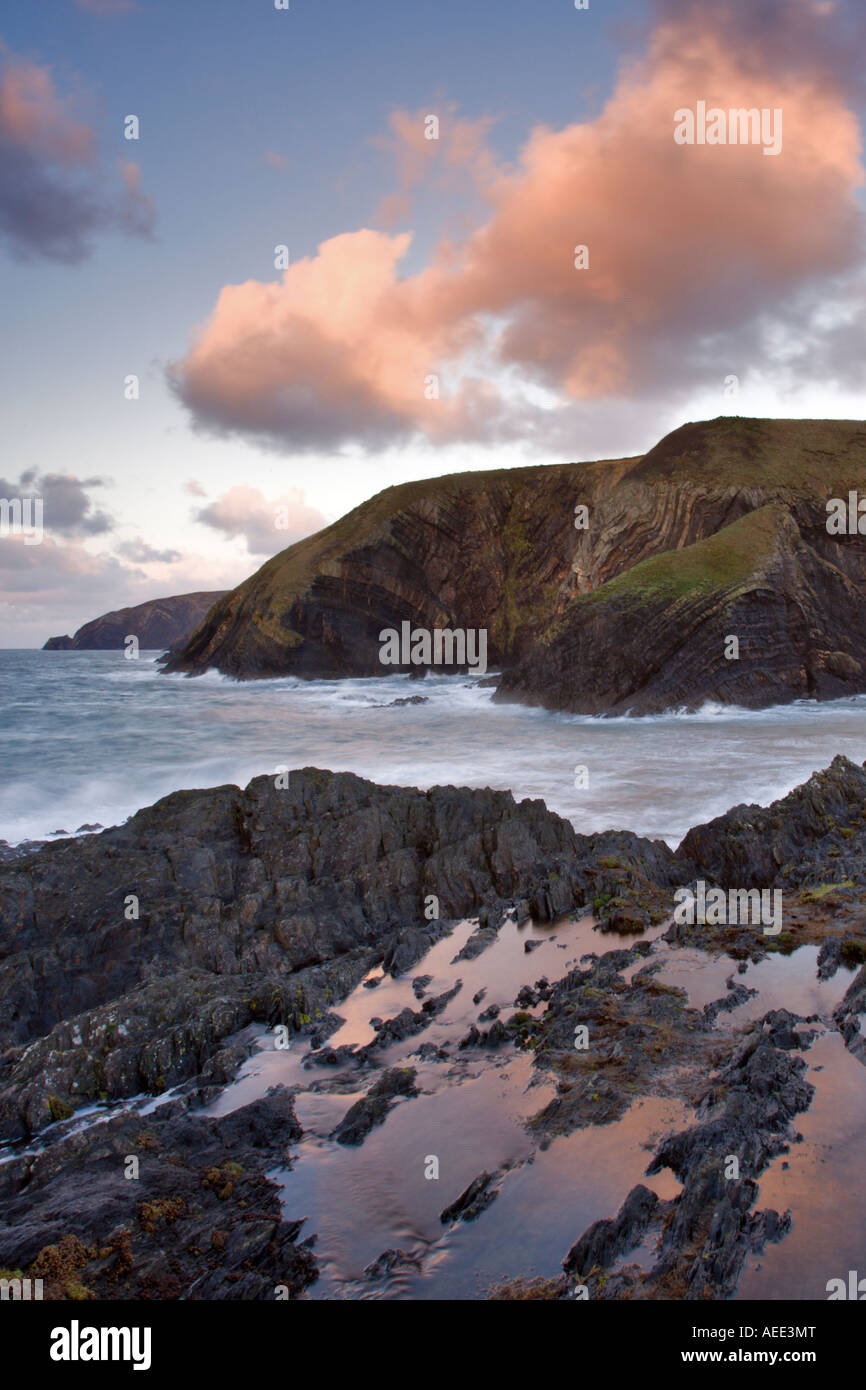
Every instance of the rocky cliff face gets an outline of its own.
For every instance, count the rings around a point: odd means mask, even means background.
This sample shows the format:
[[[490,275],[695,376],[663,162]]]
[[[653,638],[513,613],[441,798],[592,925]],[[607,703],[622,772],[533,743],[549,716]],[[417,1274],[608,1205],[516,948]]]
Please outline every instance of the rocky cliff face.
[[[653,713],[712,700],[758,708],[800,697],[833,698],[866,689],[866,673],[861,659],[866,643],[866,546],[858,536],[840,543],[831,558],[821,556],[822,538],[809,542],[821,523],[818,517],[801,532],[791,511],[777,502],[754,511],[708,538],[650,559],[570,603],[542,635],[540,647],[505,672],[496,696],[582,713]]]
[[[578,502],[594,502],[622,476],[626,462],[462,474],[389,488],[320,533],[285,550],[216,605],[198,632],[169,663],[168,670],[199,673],[211,666],[241,678],[295,673],[304,676],[381,675],[379,631],[407,620],[418,628],[488,628],[488,662],[500,664],[531,648],[538,625],[557,609],[575,549],[574,508]]]
[[[328,529],[282,552],[215,606],[190,640],[169,659],[168,669],[196,674],[212,666],[243,679],[291,673],[307,676],[382,675],[379,632],[407,621],[417,628],[488,629],[488,664],[504,669],[498,696],[579,712],[648,711],[713,699],[756,706],[803,696],[830,697],[865,689],[863,598],[866,594],[866,536],[828,534],[826,501],[857,490],[866,497],[866,426],[858,422],[721,419],[679,428],[640,459],[457,475],[388,489]],[[728,636],[738,638],[738,656],[729,656]]]
[[[127,635],[135,635],[142,649],[165,649],[187,641],[215,602],[222,598],[226,591],[204,591],[156,600],[108,613],[82,626],[72,637],[64,636],[49,638],[42,650],[107,650],[122,649]]]

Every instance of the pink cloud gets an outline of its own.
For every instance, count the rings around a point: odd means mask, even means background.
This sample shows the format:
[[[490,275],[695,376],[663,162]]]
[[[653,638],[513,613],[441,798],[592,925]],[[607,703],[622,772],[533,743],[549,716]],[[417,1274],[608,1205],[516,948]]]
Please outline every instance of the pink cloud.
[[[527,427],[527,407],[501,385],[503,374],[548,388],[559,402],[632,398],[651,391],[679,392],[723,377],[732,357],[761,358],[766,326],[784,326],[825,299],[828,286],[860,265],[862,221],[855,196],[863,181],[858,120],[824,67],[758,65],[751,32],[738,48],[723,7],[716,28],[695,23],[693,10],[656,28],[644,57],[625,66],[608,101],[595,119],[556,130],[541,126],[532,131],[515,168],[501,172],[483,151],[484,123],[467,124],[439,151],[445,161],[472,170],[489,208],[487,218],[461,243],[442,242],[425,271],[399,277],[411,238],[364,230],[333,237],[285,273],[281,283],[227,286],[184,360],[173,367],[174,386],[198,419],[209,427],[269,436],[303,449],[361,439],[371,447],[418,432],[433,440],[490,439]],[[781,109],[784,148],[772,159],[755,146],[685,146],[674,143],[674,112],[702,101],[710,106]],[[418,114],[394,113],[390,139],[398,148],[402,197],[424,176],[434,157]],[[439,399],[429,399],[423,387],[432,373],[443,379]],[[589,247],[589,270],[574,269],[575,246]]]
[[[269,555],[321,529],[327,522],[322,513],[306,504],[303,491],[293,488],[271,500],[266,499],[260,490],[246,485],[237,485],[227,491],[213,503],[201,509],[196,515],[197,520],[229,537],[244,536],[249,554]]]
[[[146,237],[152,233],[154,207],[141,188],[140,172],[136,163],[120,161],[116,176],[108,173],[99,166],[95,131],[77,116],[75,99],[59,94],[50,69],[17,57],[0,44],[0,235],[17,259],[45,258],[68,262],[80,261],[89,254],[93,237],[98,231],[115,230]]]
[[[48,69],[23,60],[7,60],[0,72],[0,140],[34,155],[64,165],[90,164],[94,156],[94,134],[88,125],[75,120],[71,102],[60,98]]]
[[[435,312],[420,287],[397,279],[395,269],[409,248],[411,238],[365,230],[336,237],[320,246],[318,256],[300,260],[284,272],[282,282],[267,284],[252,281],[223,289],[210,321],[182,363],[174,364],[173,383],[199,414],[230,428],[239,422],[252,432],[289,433],[300,446],[324,438],[350,437],[360,426],[369,437],[389,436],[400,426],[409,433],[423,416],[433,434],[443,418],[441,402],[427,396],[438,359],[459,354],[468,344],[473,329],[463,323],[435,323]]]
[[[474,120],[458,117],[455,103],[440,104],[434,103],[412,112],[402,109],[393,110],[388,119],[389,135],[371,137],[371,142],[394,158],[402,189],[409,189],[419,182],[437,162],[441,165],[470,171],[480,180],[493,169],[487,145],[487,137],[496,120],[487,116]]]

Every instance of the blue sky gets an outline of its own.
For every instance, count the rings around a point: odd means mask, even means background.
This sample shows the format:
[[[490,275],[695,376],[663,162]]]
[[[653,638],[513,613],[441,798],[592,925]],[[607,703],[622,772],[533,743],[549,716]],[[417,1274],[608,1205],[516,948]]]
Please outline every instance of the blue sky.
[[[9,494],[23,474],[77,479],[79,493],[46,486],[46,540],[24,551],[17,538],[0,539],[0,645],[35,645],[110,608],[164,594],[236,584],[274,550],[392,482],[461,469],[639,452],[682,419],[725,413],[862,415],[858,378],[838,368],[859,322],[845,310],[862,268],[853,151],[826,173],[832,234],[816,235],[799,262],[788,237],[775,258],[787,273],[759,326],[750,304],[736,312],[696,291],[694,315],[675,274],[680,248],[661,246],[659,228],[645,257],[660,294],[638,314],[633,271],[612,265],[613,288],[573,305],[545,283],[545,179],[555,180],[559,158],[573,158],[575,239],[585,212],[598,242],[602,200],[609,198],[620,260],[629,258],[621,189],[607,183],[606,150],[615,175],[636,143],[618,145],[617,132],[641,93],[637,79],[607,127],[598,122],[632,62],[645,62],[660,25],[697,22],[689,4],[592,0],[586,12],[566,0],[490,3],[294,0],[286,13],[267,0],[140,0],[131,8],[106,0],[9,1],[0,20],[7,83],[24,73],[29,101],[57,102],[52,129],[87,127],[95,150],[90,164],[59,171],[99,205],[85,253],[61,259],[20,234],[1,236],[3,480]],[[284,323],[260,352],[287,356],[271,400],[224,408],[214,395],[242,366],[253,301],[227,323],[212,318],[223,286],[281,284],[273,247],[287,243],[292,261],[316,264],[322,242],[373,227],[371,265],[403,231],[413,235],[382,298],[403,333],[418,294],[426,303],[418,350],[449,359],[456,392],[448,429],[410,418],[390,388],[399,341],[374,381],[323,382],[320,400],[315,377],[304,377],[304,424],[286,406],[300,347]],[[835,140],[859,96],[823,56],[806,79],[795,71],[778,18],[796,10],[754,0],[743,8],[741,69],[723,78],[734,85],[757,53],[756,91],[784,90],[803,142],[802,94],[830,87],[834,109],[820,117]],[[441,114],[445,160],[450,129],[479,122],[486,166],[455,159],[445,178],[426,169],[407,189],[389,122],[404,111],[410,132],[425,111]],[[748,254],[719,267],[719,248],[708,247],[707,274],[768,277],[773,233],[756,226],[747,186],[754,164],[734,188],[752,225]],[[614,318],[618,295],[667,377],[628,359]],[[26,154],[28,177],[44,154],[45,138],[7,115],[0,156]],[[523,176],[528,200],[537,199],[539,264],[533,280],[533,243],[503,203],[519,207]],[[845,7],[803,2],[807,22],[841,37]],[[117,165],[135,160],[142,198],[132,224]],[[351,403],[358,385],[359,410],[337,433],[323,423],[338,391]],[[796,356],[820,309],[829,318],[811,367]],[[541,127],[553,134],[533,170],[521,168],[526,142]],[[790,192],[776,173],[758,166],[779,209],[790,223]],[[267,512],[281,502],[289,509],[290,529],[269,539]],[[670,59],[662,52],[645,81],[649,111]],[[297,269],[286,280],[286,298],[313,313]],[[370,307],[369,352],[387,351],[378,313]],[[804,239],[816,214],[814,189],[803,188]],[[394,222],[382,217],[384,198],[408,195]],[[744,383],[734,406],[722,391],[731,371]],[[193,362],[190,344],[207,325],[205,361]],[[498,398],[492,401],[462,389],[476,375]],[[140,117],[140,140],[123,140],[124,117]],[[124,400],[124,377],[140,376],[140,400]],[[179,389],[166,379],[170,363],[184,364]],[[582,129],[596,143],[591,163],[582,154]],[[460,304],[444,320],[436,305],[450,296]],[[445,245],[456,249],[457,264],[445,275]],[[493,288],[478,255],[496,262]],[[700,225],[702,185],[695,181],[695,219]],[[634,206],[634,235],[641,235],[642,207]],[[586,352],[564,351],[586,334]],[[45,158],[50,178],[62,162]]]

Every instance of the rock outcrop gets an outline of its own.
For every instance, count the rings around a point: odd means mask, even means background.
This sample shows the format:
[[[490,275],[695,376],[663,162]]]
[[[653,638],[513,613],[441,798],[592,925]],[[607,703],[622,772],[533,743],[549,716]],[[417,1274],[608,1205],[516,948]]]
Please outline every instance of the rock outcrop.
[[[724,888],[744,887],[765,889],[775,885],[814,894],[822,885],[854,888],[866,886],[866,765],[859,766],[838,755],[827,769],[813,773],[809,780],[766,808],[755,805],[739,805],[706,824],[690,829],[679,847],[680,856],[692,863],[695,874]]]
[[[866,549],[856,537],[848,558],[853,578],[842,567],[844,541],[839,541],[839,553],[824,559],[817,545],[808,543],[788,509],[776,502],[749,513],[705,540],[650,558],[571,603],[543,634],[543,644],[504,674],[496,696],[584,714],[648,714],[715,701],[757,708],[797,698],[834,698],[866,689],[866,668],[861,659],[866,643]]]
[[[108,613],[80,627],[73,636],[52,637],[44,645],[43,650],[107,650],[122,649],[128,635],[136,635],[140,648],[147,650],[165,650],[187,641],[214,604],[223,597],[226,591],[192,593],[160,599]]]
[[[419,958],[450,920],[477,914],[482,922],[498,922],[512,903],[546,921],[600,895],[600,907],[634,894],[656,896],[662,912],[678,872],[668,846],[619,832],[583,837],[539,801],[515,802],[510,793],[442,787],[426,791],[377,786],[358,777],[308,769],[291,773],[288,788],[260,776],[243,791],[234,786],[176,793],[135,815],[125,825],[80,840],[58,841],[0,868],[0,1089],[0,1138],[39,1128],[87,1101],[161,1090],[202,1073],[217,1081],[226,1073],[221,1040],[254,1021],[298,1028],[327,1013],[331,1000],[347,993],[378,962],[397,972]],[[438,899],[439,920],[425,919],[425,901]]]
[[[734,417],[683,426],[638,459],[462,474],[387,489],[317,535],[288,548],[217,603],[185,647],[171,655],[167,669],[195,674],[213,667],[237,677],[382,675],[379,633],[387,628],[488,630],[488,664],[504,671],[496,696],[577,712],[650,712],[709,699],[758,706],[805,696],[828,698],[865,689],[866,536],[828,533],[827,502],[858,490],[866,497],[866,427],[862,422],[757,420]],[[738,638],[739,652],[732,658],[729,637]]]
[[[347,1147],[379,1142],[394,1108],[422,1104],[429,1059],[451,1066],[450,1048],[420,1037],[461,991],[461,982],[373,1024],[372,1042],[326,1046],[340,1001],[378,966],[397,977],[464,916],[478,917],[477,944],[451,962],[460,972],[490,946],[506,917],[547,919],[587,909],[626,938],[638,924],[670,915],[674,888],[699,876],[726,886],[786,889],[785,932],[769,939],[758,928],[702,925],[666,937],[733,957],[724,996],[700,1010],[658,976],[662,961],[647,938],[569,962],[561,978],[520,988],[512,1015],[488,1006],[453,1055],[495,1067],[514,1047],[532,1053],[535,1072],[557,1088],[525,1126],[542,1148],[558,1135],[619,1120],[639,1095],[685,1093],[698,1109],[692,1126],[660,1143],[648,1172],[669,1168],[682,1183],[682,1194],[666,1202],[636,1187],[616,1215],[599,1220],[573,1246],[563,1275],[543,1296],[570,1297],[575,1281],[588,1284],[593,1298],[725,1298],[735,1289],[747,1254],[786,1235],[788,1217],[755,1207],[760,1173],[793,1139],[792,1121],[812,1100],[801,1055],[816,1035],[815,1020],[776,1008],[743,1032],[719,1033],[717,1017],[755,993],[735,981],[735,962],[819,941],[822,978],[865,961],[866,770],[840,758],[769,808],[741,806],[690,833],[678,850],[619,831],[584,837],[537,801],[515,802],[509,793],[442,787],[421,792],[310,769],[237,787],[176,793],[103,834],[44,846],[0,867],[0,1268],[45,1280],[48,1298],[298,1298],[317,1276],[313,1230],[301,1239],[304,1211],[284,1213],[273,1174],[292,1165],[301,1135],[291,1089],[279,1086],[220,1118],[203,1115],[255,1046],[248,1024],[281,1025],[310,1043],[302,1062],[317,1093],[346,1090],[354,1098],[330,1138]],[[442,1213],[442,1222],[482,1222],[507,1175],[488,1166]],[[853,1056],[863,1059],[864,968],[835,1009],[835,1024]],[[621,1262],[650,1238],[658,1249],[651,1269]],[[740,1154],[743,1181],[729,1184],[719,1155]],[[418,1253],[386,1251],[376,1275]],[[417,1036],[411,1064],[390,1049]],[[433,895],[441,914],[429,922],[423,909]],[[129,1160],[140,1160],[139,1181],[127,1181]],[[576,1048],[577,1029],[592,1037],[591,1049]],[[425,995],[430,976],[415,980],[414,996]]]
[[[259,1100],[216,1120],[191,1113],[189,1097],[176,1099],[148,1115],[118,1114],[83,1132],[69,1126],[42,1152],[13,1154],[0,1167],[0,1268],[27,1268],[29,1278],[43,1278],[45,1298],[66,1300],[113,1299],[269,1300],[298,1297],[317,1277],[316,1260],[298,1239],[304,1220],[284,1220],[276,1187],[266,1176],[267,1170],[286,1162],[287,1146],[302,1136],[289,1092],[277,1087]],[[134,1162],[135,1180],[128,1180]]]

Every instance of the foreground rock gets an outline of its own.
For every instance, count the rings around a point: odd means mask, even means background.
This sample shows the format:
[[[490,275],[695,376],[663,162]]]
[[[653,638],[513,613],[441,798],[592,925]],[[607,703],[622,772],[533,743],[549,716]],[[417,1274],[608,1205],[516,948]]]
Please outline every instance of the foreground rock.
[[[742,806],[691,832],[677,851],[623,832],[583,837],[541,804],[485,790],[383,788],[347,774],[293,771],[285,788],[264,777],[247,786],[174,794],[111,831],[42,847],[0,867],[0,1132],[7,1141],[0,1164],[0,1267],[45,1279],[52,1297],[268,1298],[301,1296],[317,1273],[301,1211],[284,1214],[269,1172],[291,1166],[300,1131],[289,1092],[280,1089],[218,1120],[198,1113],[238,1072],[258,1023],[305,1035],[311,1092],[348,1098],[342,1122],[330,1118],[319,1141],[347,1145],[385,1143],[394,1106],[424,1106],[435,1066],[447,1067],[448,1084],[532,1058],[535,1079],[555,1088],[525,1126],[539,1148],[579,1128],[616,1122],[642,1096],[672,1097],[695,1109],[695,1123],[658,1145],[648,1173],[668,1168],[682,1184],[681,1195],[665,1203],[642,1183],[573,1243],[562,1278],[502,1297],[567,1297],[582,1281],[595,1298],[727,1297],[736,1288],[746,1255],[787,1232],[787,1216],[756,1208],[760,1172],[797,1137],[793,1121],[812,1101],[802,1054],[811,1046],[815,1022],[779,1008],[743,1032],[729,1026],[728,1013],[755,994],[736,978],[748,960],[814,942],[822,979],[866,961],[866,771],[842,758],[769,808]],[[784,931],[770,938],[756,925],[671,925],[666,938],[732,958],[723,994],[700,1010],[658,977],[661,963],[653,941],[630,939],[635,927],[670,916],[675,889],[698,878],[730,888],[780,888],[785,906]],[[479,973],[503,923],[586,913],[599,917],[599,950],[515,990],[512,1003]],[[378,967],[396,979],[465,916],[478,920],[445,988],[421,974],[396,1009],[384,1007],[389,986],[369,993],[373,1041],[327,1047],[341,999]],[[510,1178],[494,1158],[443,1212],[441,1224],[483,1234],[488,1208]],[[852,1054],[863,1061],[864,967],[823,1026],[837,1026]],[[464,1013],[446,1048],[423,1033],[461,994],[461,975],[476,972],[464,1000],[480,1010],[467,1033]],[[420,1253],[386,1248],[368,1278],[418,1265]],[[651,1267],[628,1262],[631,1251],[652,1245]],[[739,1178],[724,1174],[731,1153],[740,1159]],[[141,1091],[163,1100],[142,1114]],[[439,918],[424,915],[431,895],[439,898]],[[555,962],[556,932],[544,968]]]
[[[735,807],[719,818],[689,831],[680,846],[680,854],[694,864],[697,874],[724,887],[743,886],[764,888],[780,885],[789,890],[813,889],[822,884],[856,888],[865,886],[866,848],[866,764],[859,766],[839,755],[829,767],[766,808],[755,805]]]
[[[0,1138],[38,1129],[83,1103],[167,1089],[198,1074],[218,1082],[237,1061],[222,1055],[222,1039],[253,1022],[312,1030],[375,964],[396,973],[413,965],[453,920],[472,915],[495,925],[516,901],[540,920],[550,920],[601,894],[606,903],[633,892],[654,895],[662,912],[677,874],[668,847],[619,833],[584,837],[538,802],[516,803],[509,793],[437,787],[427,792],[380,787],[353,776],[308,770],[293,772],[285,789],[262,776],[243,791],[235,787],[175,793],[116,828],[78,841],[59,841],[0,869]],[[431,895],[439,901],[439,919],[427,921],[424,907]]]
[[[712,1078],[698,1106],[699,1124],[662,1142],[647,1170],[650,1175],[668,1167],[684,1186],[681,1195],[664,1202],[642,1184],[632,1190],[616,1218],[595,1223],[572,1248],[564,1263],[565,1269],[597,1299],[648,1298],[728,1298],[736,1289],[747,1255],[784,1236],[790,1225],[790,1215],[754,1210],[759,1194],[758,1177],[773,1157],[786,1151],[798,1136],[792,1120],[810,1105],[814,1089],[804,1078],[806,1061],[789,1049],[810,1045],[810,1030],[794,1031],[804,1021],[771,1014],[753,1026],[730,1061]],[[657,1258],[647,1272],[634,1264],[612,1271],[615,1260],[645,1241],[650,1233],[655,1234]],[[738,1177],[729,1176],[731,1155],[738,1159]]]
[[[338,1142],[344,1145],[357,1145],[362,1143],[371,1129],[383,1123],[399,1098],[417,1095],[414,1068],[393,1068],[386,1071],[363,1098],[352,1105],[332,1136]]]
[[[277,1188],[264,1176],[269,1168],[287,1162],[288,1147],[301,1136],[289,1094],[277,1089],[253,1104],[214,1121],[188,1112],[189,1099],[171,1102],[149,1114],[123,1113],[83,1132],[58,1131],[40,1152],[23,1153],[0,1166],[0,1268],[43,1279],[45,1298],[273,1300],[298,1297],[317,1277],[315,1259],[298,1238],[303,1222],[283,1220]]]

